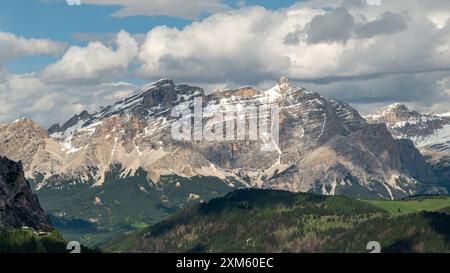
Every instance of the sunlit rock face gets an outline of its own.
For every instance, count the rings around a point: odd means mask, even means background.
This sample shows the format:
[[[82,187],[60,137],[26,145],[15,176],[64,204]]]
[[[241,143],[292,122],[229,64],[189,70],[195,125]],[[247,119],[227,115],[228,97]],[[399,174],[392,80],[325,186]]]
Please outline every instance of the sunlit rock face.
[[[146,172],[149,183],[158,184],[161,176],[174,174],[182,177],[207,176],[217,177],[231,184],[235,182],[251,187],[284,189],[292,191],[310,191],[323,194],[344,194],[359,197],[392,198],[410,195],[436,188],[436,178],[430,167],[411,141],[399,140],[392,136],[391,123],[405,122],[409,116],[408,111],[400,107],[390,114],[367,118],[369,122],[348,104],[326,98],[302,88],[292,86],[288,79],[282,78],[269,90],[259,90],[251,87],[217,91],[207,95],[203,88],[175,83],[170,79],[162,79],[144,88],[135,94],[116,103],[99,109],[90,115],[85,111],[73,117],[62,125],[56,124],[46,131],[29,120],[22,120],[0,126],[0,153],[23,162],[26,176],[36,181],[36,190],[49,187],[63,188],[65,179],[99,186],[105,183],[106,175],[113,166],[121,165],[121,176],[126,177],[133,176],[140,168]],[[267,144],[262,138],[252,139],[247,133],[244,139],[179,141],[174,140],[170,130],[179,117],[173,114],[175,108],[192,109],[196,99],[201,98],[203,115],[202,124],[205,129],[215,125],[215,113],[231,108],[235,109],[263,105],[277,108],[279,112],[279,140],[269,152],[260,148]],[[235,115],[235,120],[252,118],[251,113],[243,116]]]

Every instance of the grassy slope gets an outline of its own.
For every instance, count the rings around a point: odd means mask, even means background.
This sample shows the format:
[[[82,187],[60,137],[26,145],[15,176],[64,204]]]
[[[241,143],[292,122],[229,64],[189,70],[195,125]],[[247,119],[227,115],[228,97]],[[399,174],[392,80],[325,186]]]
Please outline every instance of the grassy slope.
[[[450,252],[450,215],[439,212],[420,212],[392,217],[382,217],[366,221],[354,228],[340,234],[333,239],[326,245],[325,252],[360,252],[364,250],[368,241],[376,241],[380,243],[382,247],[382,252],[389,253],[407,252],[434,253]]]
[[[349,229],[373,217],[379,217],[387,212],[368,203],[341,196],[329,197],[300,193],[299,194],[281,191],[265,190],[241,190],[229,194],[223,198],[213,199],[209,203],[199,205],[179,213],[160,223],[140,232],[121,239],[112,244],[108,250],[118,252],[258,252],[308,252],[323,248],[326,241],[344,230]]]
[[[377,200],[373,200],[367,201],[370,203],[384,209],[390,213],[390,214],[395,216],[407,214],[416,213],[423,211],[437,211],[445,208],[450,206],[450,197],[446,196],[440,197],[425,197],[411,198],[403,200],[393,201]]]
[[[32,230],[16,229],[11,229],[0,232],[0,253],[68,253],[71,251],[66,249],[68,242],[61,234],[58,230],[54,230],[48,234],[40,235],[35,234]],[[83,244],[81,247],[81,253],[99,253],[102,251],[98,249],[87,248]]]
[[[181,212],[156,225],[118,240],[109,246],[108,250],[115,252],[367,252],[366,247],[367,242],[375,240],[381,243],[385,252],[450,252],[450,217],[447,213],[437,212],[419,212],[423,210],[436,211],[450,206],[450,198],[419,198],[402,201],[360,201],[340,196],[328,197],[306,194],[298,194],[280,191],[250,190],[242,190],[228,194],[225,198],[212,199],[208,204],[202,204]]]
[[[139,230],[164,219],[181,208],[196,204],[201,200],[188,200],[191,193],[198,195],[202,199],[207,200],[228,193],[232,188],[216,178],[204,177],[189,179],[173,176],[162,177],[161,185],[153,185],[148,182],[147,175],[144,171],[139,171],[136,176],[121,178],[119,170],[115,170],[115,172],[109,173],[105,184],[99,187],[92,187],[90,183],[82,184],[78,183],[58,190],[44,189],[37,192],[41,204],[45,210],[51,214],[52,223],[67,239],[78,241],[85,245],[99,247],[103,244],[127,233]],[[58,216],[64,212],[64,217]]]
[[[35,235],[32,231],[28,230],[13,229],[6,231],[0,233],[0,253],[67,253],[66,247],[67,243],[59,232],[54,231],[47,235],[41,236]]]

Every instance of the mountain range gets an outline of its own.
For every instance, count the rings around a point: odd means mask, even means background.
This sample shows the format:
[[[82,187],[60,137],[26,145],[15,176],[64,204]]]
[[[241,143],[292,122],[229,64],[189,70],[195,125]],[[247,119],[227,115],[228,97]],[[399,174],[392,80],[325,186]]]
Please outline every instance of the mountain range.
[[[389,129],[395,138],[400,138],[411,139],[418,149],[450,153],[450,114],[420,114],[419,112],[410,110],[406,105],[396,103],[380,109],[376,114],[366,116],[365,118],[370,122],[383,123],[387,124]]]
[[[293,86],[284,77],[273,88],[263,90],[247,87],[234,90],[219,90],[209,94],[199,87],[175,83],[170,79],[162,79],[143,88],[129,97],[90,113],[84,111],[66,121],[44,129],[29,119],[22,119],[0,126],[0,154],[22,163],[26,176],[30,181],[44,208],[51,214],[52,222],[66,234],[76,239],[93,244],[101,243],[117,235],[158,222],[178,209],[223,195],[233,190],[250,187],[315,193],[326,195],[345,195],[357,198],[378,199],[395,199],[412,195],[446,193],[449,187],[449,117],[436,115],[422,115],[401,105],[394,105],[380,110],[377,114],[363,117],[347,103],[329,99],[300,87]],[[178,141],[171,136],[171,127],[179,120],[173,113],[175,108],[192,109],[196,98],[202,98],[203,108],[202,126],[208,128],[215,124],[214,114],[230,107],[237,109],[252,105],[269,105],[279,108],[279,142],[272,151],[261,151],[260,146],[268,144],[262,139],[254,140],[249,137],[224,141]],[[237,115],[233,118],[237,124],[244,117]]]
[[[385,123],[394,137],[400,139],[409,139],[413,141],[415,145],[425,157],[440,181],[447,185],[450,183],[450,113],[438,114],[420,114],[419,112],[410,110],[407,106],[397,103],[380,109],[376,114],[365,116],[369,122],[380,123]]]

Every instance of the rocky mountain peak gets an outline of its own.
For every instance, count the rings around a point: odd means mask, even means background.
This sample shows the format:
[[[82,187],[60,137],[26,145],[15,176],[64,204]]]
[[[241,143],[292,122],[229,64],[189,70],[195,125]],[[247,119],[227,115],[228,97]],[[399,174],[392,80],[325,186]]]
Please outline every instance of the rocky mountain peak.
[[[167,107],[171,107],[177,99],[178,91],[172,79],[162,79],[157,81],[147,90],[143,92],[143,97],[142,102],[145,107],[150,109],[157,106]]]
[[[3,131],[16,134],[18,136],[22,136],[27,138],[38,137],[47,137],[48,135],[47,131],[43,129],[36,123],[31,119],[29,118],[22,118],[6,124],[1,124],[0,127]]]
[[[446,118],[450,119],[450,112],[446,112],[448,113],[443,113],[437,115],[444,118]]]
[[[37,126],[37,125],[32,119],[25,117],[26,118],[21,118],[16,120],[11,123],[12,124],[14,124],[16,126]]]
[[[409,112],[409,111],[408,107],[404,104],[398,103],[394,103],[392,104],[382,108],[383,110],[388,111],[404,111]]]
[[[287,93],[289,91],[290,87],[290,83],[289,79],[283,76],[283,77],[280,78],[277,83],[281,92],[283,93]]]
[[[0,147],[0,151],[16,160],[23,160],[28,176],[43,175],[44,179],[36,188],[56,187],[53,182],[73,177],[77,182],[90,183],[101,186],[112,166],[120,166],[120,176],[132,176],[140,169],[145,169],[151,182],[158,183],[161,176],[174,174],[190,178],[200,175],[218,177],[225,180],[231,177],[235,180],[256,187],[267,187],[299,191],[308,191],[317,187],[329,187],[321,192],[333,194],[357,184],[367,188],[376,181],[389,190],[379,193],[385,197],[391,198],[390,189],[396,194],[394,188],[401,188],[399,195],[415,191],[414,179],[426,182],[434,180],[421,156],[410,143],[401,144],[393,138],[385,125],[370,124],[349,104],[329,99],[301,88],[292,86],[287,78],[281,78],[275,86],[267,90],[261,90],[250,87],[221,91],[206,95],[201,88],[184,84],[176,84],[170,79],[162,79],[143,88],[135,94],[116,103],[99,109],[92,114],[81,113],[65,123],[69,128],[46,137],[25,141],[14,133],[0,132],[0,138],[9,143]],[[271,152],[261,152],[261,146],[268,140],[247,138],[219,141],[176,141],[171,134],[172,125],[178,120],[171,116],[171,109],[178,105],[190,107],[197,96],[203,97],[203,128],[209,128],[215,124],[214,113],[223,109],[237,109],[241,106],[266,104],[278,107],[280,134],[278,148]],[[397,105],[382,112],[399,116],[412,112]],[[426,170],[418,175],[414,175],[413,169]],[[419,158],[415,162],[410,158]]]
[[[450,152],[450,119],[444,115],[424,114],[409,109],[405,105],[399,104],[393,104],[378,110],[376,114],[372,115],[366,116],[367,120],[372,123],[385,123],[388,127],[394,137],[408,139],[412,140],[417,147],[438,152]]]
[[[89,112],[85,110],[80,113],[81,114],[76,114],[73,116],[62,125],[62,126],[58,123],[51,126],[48,130],[49,133],[51,134],[59,132],[62,132],[75,125],[81,121],[83,120],[87,120],[92,116],[88,113]]]
[[[173,86],[175,85],[173,79],[169,78],[162,78],[152,83],[152,86],[160,86],[169,85]]]
[[[421,115],[415,111],[411,111],[405,104],[396,103],[388,106],[384,107],[377,111],[376,115],[371,115],[367,116],[368,120],[379,122],[383,122],[388,124],[393,125],[400,122],[405,122],[413,117],[417,117]]]
[[[109,118],[113,116],[126,114],[145,120],[165,112],[177,104],[188,100],[195,96],[204,96],[204,90],[198,87],[185,84],[176,84],[171,78],[164,78],[145,86],[139,90],[133,95],[123,99],[111,105],[103,106],[98,109],[91,115],[80,115],[72,117],[71,119],[64,123],[65,124],[74,126],[72,121],[83,120],[81,127],[89,126],[106,118]],[[52,127],[50,131],[55,132],[55,129],[66,127],[64,125],[60,127],[56,126]]]
[[[261,94],[261,91],[253,88],[251,87],[241,87],[243,88],[239,88],[230,90],[222,90],[214,92],[211,96],[213,98],[228,98],[233,96],[236,97],[252,97],[257,96]]]

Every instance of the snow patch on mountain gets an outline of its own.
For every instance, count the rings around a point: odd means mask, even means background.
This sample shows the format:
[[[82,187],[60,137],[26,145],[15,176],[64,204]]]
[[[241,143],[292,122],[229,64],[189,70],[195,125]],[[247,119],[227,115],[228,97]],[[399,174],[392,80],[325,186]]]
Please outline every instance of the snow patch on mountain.
[[[450,151],[450,113],[438,114],[421,114],[418,112],[409,110],[406,106],[398,103],[380,109],[376,114],[365,116],[368,121],[374,123],[386,123],[394,137],[401,139],[402,138],[412,140],[417,147],[421,148],[425,148],[437,151]]]
[[[424,137],[420,136],[416,137],[413,137],[412,140],[416,143],[418,147],[432,146],[435,145],[449,142],[450,144],[450,124],[448,124],[443,126],[443,128],[438,129],[434,131],[434,133],[428,136]]]
[[[92,114],[85,112],[76,115],[62,125],[55,125],[50,133],[23,122],[11,125],[1,135],[7,139],[26,128],[31,131],[24,136],[31,138],[35,144],[31,146],[19,140],[0,148],[4,152],[24,161],[29,176],[42,175],[45,180],[38,185],[39,189],[47,186],[58,189],[64,186],[65,181],[72,183],[91,182],[93,186],[102,186],[109,171],[120,165],[119,177],[123,178],[135,175],[141,169],[147,173],[148,181],[157,184],[162,176],[173,175],[190,178],[198,176],[219,178],[230,185],[242,185],[298,191],[308,191],[319,185],[329,194],[337,194],[342,187],[351,187],[355,182],[369,189],[371,181],[390,184],[391,194],[380,192],[387,199],[410,190],[404,187],[414,187],[403,183],[393,184],[388,182],[391,172],[396,173],[403,182],[411,177],[411,170],[422,169],[415,173],[425,181],[432,181],[433,178],[419,153],[408,143],[401,145],[395,141],[385,127],[368,124],[351,105],[326,98],[303,88],[292,87],[287,79],[282,79],[273,87],[267,90],[259,90],[249,87],[232,90],[221,90],[208,95],[201,88],[175,83],[170,79],[163,79],[142,88],[135,94],[112,105],[100,108]],[[280,123],[280,140],[277,144],[272,137],[261,132],[258,140],[246,138],[223,141],[176,141],[171,136],[171,125],[179,119],[170,114],[177,107],[192,110],[196,97],[203,98],[203,128],[211,128],[216,125],[215,114],[229,109],[235,111],[246,110],[248,106],[278,106]],[[383,112],[395,111],[388,119],[399,127],[412,116],[417,122],[404,123],[405,127],[430,122],[413,114],[408,117],[408,111],[396,104]],[[233,121],[256,117],[254,112],[242,111],[232,117]],[[277,146],[267,152],[262,152],[260,147]],[[435,138],[445,135],[448,131],[442,131]],[[19,146],[25,146],[20,152],[16,151]]]

